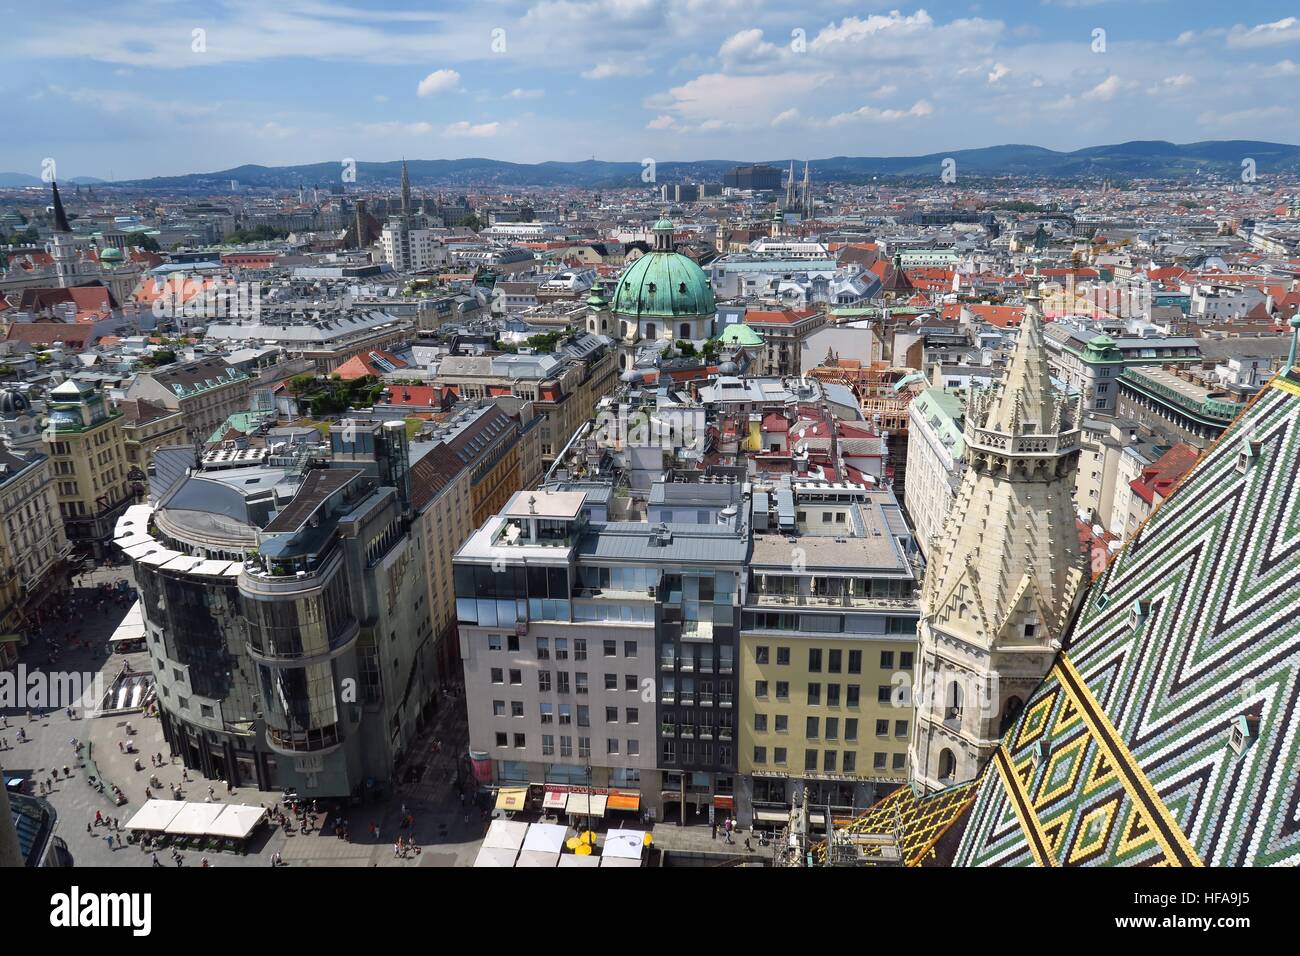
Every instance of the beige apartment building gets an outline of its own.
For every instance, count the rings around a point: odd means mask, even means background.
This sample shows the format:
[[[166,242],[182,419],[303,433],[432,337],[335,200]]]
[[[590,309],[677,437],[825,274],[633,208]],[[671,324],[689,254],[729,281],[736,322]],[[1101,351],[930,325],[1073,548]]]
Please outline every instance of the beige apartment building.
[[[202,442],[234,414],[249,411],[253,378],[245,372],[230,365],[223,358],[211,356],[191,361],[174,363],[157,369],[138,372],[124,395],[127,400],[143,399],[170,411],[182,413],[185,429]]]
[[[51,391],[48,396],[49,418],[44,435],[50,459],[58,505],[67,538],[73,545],[90,551],[97,557],[102,556],[118,518],[134,499],[129,485],[122,412],[108,407],[104,394],[88,383],[68,380]]]
[[[0,448],[0,545],[0,667],[12,665],[16,660],[17,642],[7,636],[21,637],[42,625],[46,608],[67,586],[62,564],[70,550],[58,512],[50,459],[44,453],[34,450],[22,453]]]

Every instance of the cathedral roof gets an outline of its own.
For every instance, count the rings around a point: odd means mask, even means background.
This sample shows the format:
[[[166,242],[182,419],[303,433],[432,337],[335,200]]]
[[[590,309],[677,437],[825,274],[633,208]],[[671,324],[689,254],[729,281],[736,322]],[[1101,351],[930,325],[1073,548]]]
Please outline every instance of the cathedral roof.
[[[1293,613],[1300,574],[1300,375],[1278,375],[1202,458],[1170,498],[1161,504],[1088,590],[1055,666],[1031,697],[985,769],[954,855],[954,865],[1130,865],[1293,866],[1300,862],[1300,748],[1294,731],[1300,686],[1300,619]]]

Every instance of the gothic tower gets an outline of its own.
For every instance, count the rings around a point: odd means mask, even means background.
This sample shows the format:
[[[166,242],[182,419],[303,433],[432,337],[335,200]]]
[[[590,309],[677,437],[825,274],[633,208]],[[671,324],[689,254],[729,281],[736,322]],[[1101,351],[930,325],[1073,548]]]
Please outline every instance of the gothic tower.
[[[411,236],[412,221],[410,184],[406,162],[403,158],[401,172],[401,212],[402,260],[401,267],[406,270],[412,269]]]
[[[55,221],[54,230],[46,248],[53,260],[59,287],[66,288],[76,285],[81,268],[78,258],[78,250],[81,244],[75,237],[66,215],[56,182],[52,186],[52,202]]]
[[[1040,279],[1036,270],[1026,299],[1025,314],[1002,386],[973,392],[967,405],[964,434],[968,467],[931,555],[922,591],[917,681],[914,688],[915,722],[909,757],[913,788],[925,793],[974,779],[1055,658],[1085,576],[1085,559],[1078,543],[1072,494],[1080,451],[1081,401],[1058,394],[1050,380],[1042,330]]]
[[[810,165],[806,160],[805,164],[801,194],[802,207],[801,218],[806,221],[814,218],[814,203],[811,189],[810,170]]]

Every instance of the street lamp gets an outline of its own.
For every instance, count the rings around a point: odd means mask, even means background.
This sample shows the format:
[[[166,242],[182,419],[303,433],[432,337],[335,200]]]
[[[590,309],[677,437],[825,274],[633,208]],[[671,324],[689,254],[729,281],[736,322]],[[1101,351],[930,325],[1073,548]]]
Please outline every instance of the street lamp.
[[[591,807],[592,785],[592,768],[589,762],[585,767],[585,771],[587,782],[587,802],[586,807],[587,811],[586,816],[587,825],[586,828],[587,832],[591,833]]]

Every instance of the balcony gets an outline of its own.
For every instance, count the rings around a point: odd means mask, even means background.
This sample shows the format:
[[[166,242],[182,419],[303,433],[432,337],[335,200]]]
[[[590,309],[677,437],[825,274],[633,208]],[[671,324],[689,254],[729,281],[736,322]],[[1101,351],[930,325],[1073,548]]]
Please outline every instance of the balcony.
[[[726,675],[734,673],[734,668],[731,660],[724,660],[719,664],[718,673]]]
[[[714,707],[714,698],[712,693],[700,693],[698,700],[698,706],[705,707]]]
[[[731,741],[733,738],[733,728],[729,727],[722,727],[719,732],[719,739],[722,741]]]
[[[713,641],[713,621],[682,621],[681,636],[683,640]]]
[[[662,736],[676,736],[677,724],[670,722],[661,723],[660,732]]]
[[[683,739],[695,739],[695,726],[690,724],[682,724],[679,729],[679,736]]]
[[[726,708],[731,708],[733,705],[733,695],[728,693],[719,694],[719,706]]]
[[[686,673],[693,673],[695,670],[695,665],[694,661],[688,658],[683,658],[680,667],[681,672]]]
[[[714,670],[713,660],[709,659],[704,659],[699,662],[698,672],[702,674],[712,674]]]
[[[712,725],[705,724],[699,727],[698,735],[698,739],[703,740],[712,740],[714,736],[714,730]]]
[[[670,671],[675,669],[676,665],[676,658],[672,657],[665,657],[660,659],[660,666],[662,670]]]
[[[750,593],[759,606],[826,608],[884,609],[910,608],[916,606],[915,598],[896,595],[867,596],[844,594],[815,594],[805,593],[795,594],[762,592]]]
[[[676,693],[672,690],[666,689],[661,692],[660,699],[660,703],[670,705],[676,704]]]

